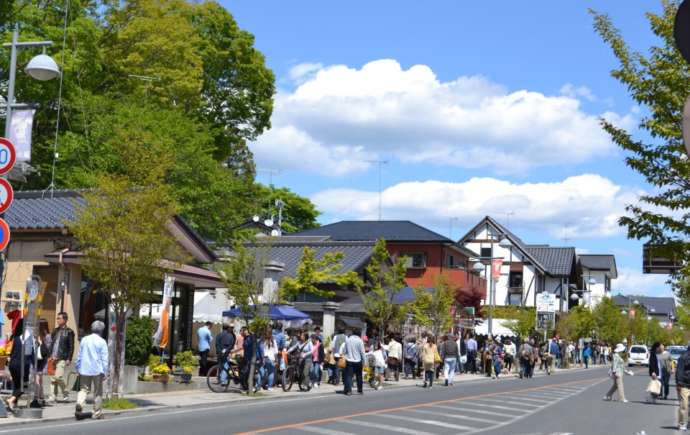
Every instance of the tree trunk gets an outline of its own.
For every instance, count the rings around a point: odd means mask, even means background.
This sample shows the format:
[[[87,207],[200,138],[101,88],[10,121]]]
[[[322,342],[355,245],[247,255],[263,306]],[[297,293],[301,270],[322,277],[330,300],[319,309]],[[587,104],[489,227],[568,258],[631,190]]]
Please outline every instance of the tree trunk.
[[[122,309],[118,309],[116,313],[115,350],[114,355],[111,355],[112,366],[111,381],[112,385],[111,389],[113,398],[119,398],[122,394],[122,372],[124,367],[125,339],[126,317],[126,310]]]
[[[256,334],[252,334],[252,343],[250,359],[250,368],[247,382],[248,388],[247,395],[254,395],[254,375],[256,368],[256,358],[257,342],[257,338]],[[245,354],[245,358],[247,357]]]

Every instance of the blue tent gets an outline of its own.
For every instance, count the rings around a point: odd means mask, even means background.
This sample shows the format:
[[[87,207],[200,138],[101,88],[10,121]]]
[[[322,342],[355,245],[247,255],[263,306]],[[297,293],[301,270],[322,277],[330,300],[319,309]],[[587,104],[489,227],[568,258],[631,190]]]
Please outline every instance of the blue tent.
[[[289,305],[270,305],[268,308],[268,317],[272,320],[307,320],[311,318],[305,313],[300,311]],[[223,317],[241,317],[242,313],[239,307],[236,307],[229,310],[226,310],[222,312]]]

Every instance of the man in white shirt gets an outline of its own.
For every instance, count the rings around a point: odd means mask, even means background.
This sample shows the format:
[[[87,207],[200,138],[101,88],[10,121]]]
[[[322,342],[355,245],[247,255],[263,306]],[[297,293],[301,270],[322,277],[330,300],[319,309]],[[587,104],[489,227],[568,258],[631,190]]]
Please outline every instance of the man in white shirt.
[[[515,360],[516,350],[516,346],[509,338],[504,346],[505,355],[504,359],[508,373],[511,373],[512,368]]]
[[[78,419],[83,418],[82,412],[86,401],[87,396],[91,391],[94,397],[93,418],[99,419],[103,418],[101,406],[102,404],[103,380],[109,369],[108,346],[106,342],[101,336],[105,328],[104,322],[97,320],[92,323],[91,328],[92,333],[81,340],[76,364],[76,368],[79,375],[80,389],[77,398],[76,410],[75,415]]]
[[[352,381],[353,375],[356,376],[357,386],[357,392],[363,395],[363,363],[365,359],[365,352],[363,342],[359,335],[351,330],[346,330],[347,337],[341,348],[341,354],[345,356],[347,365],[346,365],[344,377],[344,394],[348,396],[352,395]]]

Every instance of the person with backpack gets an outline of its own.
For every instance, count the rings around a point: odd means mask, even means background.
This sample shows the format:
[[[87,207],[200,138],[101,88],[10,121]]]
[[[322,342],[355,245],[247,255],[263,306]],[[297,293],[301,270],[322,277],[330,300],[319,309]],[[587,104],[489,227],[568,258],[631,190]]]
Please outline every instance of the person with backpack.
[[[409,338],[405,344],[404,353],[404,366],[405,380],[410,378],[415,379],[416,377],[415,373],[416,371],[416,367],[419,355],[418,354],[418,349],[416,341],[413,337]]]
[[[676,371],[676,386],[679,404],[677,416],[678,416],[678,430],[684,431],[687,430],[688,416],[688,404],[690,397],[690,343],[686,351],[686,352],[682,354],[678,360]]]

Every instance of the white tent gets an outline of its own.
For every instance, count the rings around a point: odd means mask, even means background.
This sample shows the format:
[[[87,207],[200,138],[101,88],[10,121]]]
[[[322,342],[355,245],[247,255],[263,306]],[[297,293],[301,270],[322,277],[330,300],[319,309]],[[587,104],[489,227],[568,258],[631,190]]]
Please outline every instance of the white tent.
[[[509,337],[513,337],[516,335],[509,327],[511,323],[516,321],[512,319],[493,319],[492,324],[492,332],[493,336]],[[488,336],[489,326],[489,320],[485,319],[481,324],[475,327],[475,332],[477,335]]]
[[[216,323],[223,323],[222,311],[228,309],[233,303],[227,298],[224,289],[219,289],[214,292],[207,292],[197,291],[194,295],[194,301],[193,322],[201,322],[210,321]],[[158,320],[160,316],[160,304],[153,304],[151,307],[151,317]],[[143,305],[140,310],[140,315],[145,316],[149,316],[149,305]]]

